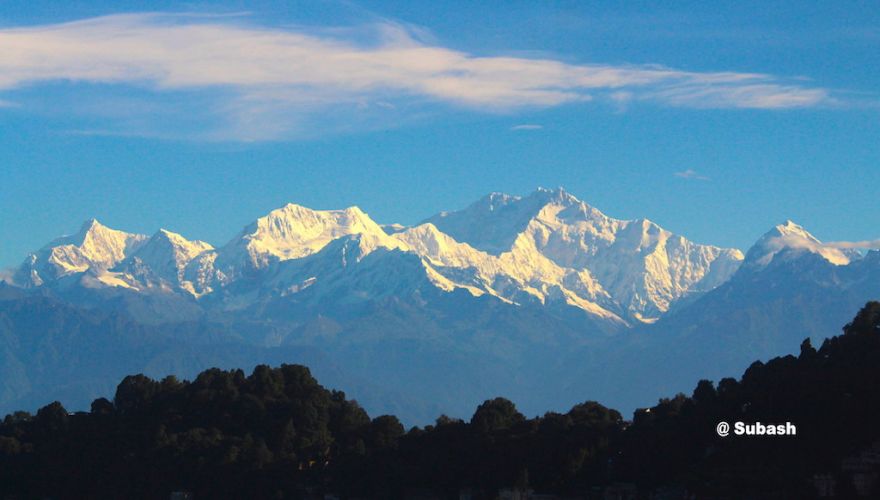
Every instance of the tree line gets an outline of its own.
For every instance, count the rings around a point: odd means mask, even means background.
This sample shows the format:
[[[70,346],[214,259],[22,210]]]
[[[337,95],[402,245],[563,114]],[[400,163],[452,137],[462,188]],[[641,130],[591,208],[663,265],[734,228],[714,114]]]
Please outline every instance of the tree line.
[[[527,418],[508,399],[498,398],[481,403],[468,421],[442,416],[432,425],[407,430],[394,415],[372,417],[342,392],[323,388],[303,365],[257,366],[249,376],[241,370],[209,369],[190,381],[127,376],[118,386],[113,400],[96,399],[88,412],[70,413],[57,401],[38,410],[35,415],[20,411],[6,416],[0,425],[0,498],[167,498],[171,491],[190,491],[195,498],[320,498],[327,493],[343,498],[401,498],[424,495],[457,499],[465,490],[475,498],[494,498],[502,488],[512,488],[588,498],[615,484],[629,485],[642,496],[690,494],[700,498],[767,498],[816,496],[813,478],[821,474],[835,478],[839,497],[856,494],[841,462],[880,441],[876,418],[880,411],[880,302],[869,302],[839,336],[826,339],[817,350],[805,339],[798,354],[752,364],[739,380],[700,381],[690,396],[679,394],[635,413],[632,421],[592,400],[576,405],[566,412]],[[795,423],[798,435],[757,438],[716,435],[717,422]]]

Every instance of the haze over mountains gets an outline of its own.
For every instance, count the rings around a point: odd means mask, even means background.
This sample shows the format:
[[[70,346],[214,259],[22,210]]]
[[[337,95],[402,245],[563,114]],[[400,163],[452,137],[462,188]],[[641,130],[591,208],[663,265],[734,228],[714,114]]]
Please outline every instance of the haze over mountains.
[[[243,367],[292,355],[285,361],[311,364],[319,377],[347,389],[372,412],[393,411],[414,422],[468,410],[487,396],[506,395],[527,411],[542,411],[590,398],[627,410],[653,403],[656,396],[692,387],[697,377],[736,375],[751,360],[794,351],[805,336],[824,336],[846,322],[866,300],[880,297],[880,255],[828,247],[791,221],[771,229],[747,252],[691,242],[645,219],[617,221],[562,190],[540,189],[523,198],[494,192],[462,210],[440,213],[415,226],[380,225],[357,207],[322,212],[290,203],[256,220],[225,245],[216,248],[162,229],[152,236],[129,234],[88,220],[75,235],[60,238],[27,257],[0,294],[0,332],[8,380],[0,396],[0,410],[49,402],[60,372],[94,382],[64,393],[74,406],[108,393],[118,376],[137,371],[188,376],[211,364]],[[99,365],[107,355],[88,330],[100,331],[119,347],[113,363],[122,373],[97,370],[84,359]],[[28,324],[28,314],[46,314],[64,316],[36,333]]]

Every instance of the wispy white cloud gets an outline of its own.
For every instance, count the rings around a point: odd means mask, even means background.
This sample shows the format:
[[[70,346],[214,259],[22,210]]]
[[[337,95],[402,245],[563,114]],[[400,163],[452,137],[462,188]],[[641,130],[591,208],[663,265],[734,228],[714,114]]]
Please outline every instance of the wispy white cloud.
[[[224,117],[226,133],[237,138],[277,138],[293,131],[310,129],[316,116],[328,117],[328,111],[363,114],[377,110],[404,116],[420,105],[443,104],[490,112],[510,112],[523,108],[540,108],[600,99],[615,103],[624,95],[627,101],[651,101],[665,105],[698,108],[749,108],[766,109],[799,108],[830,104],[835,100],[828,90],[803,82],[754,73],[684,71],[665,67],[566,63],[549,57],[537,58],[476,55],[444,47],[410,27],[386,21],[359,28],[314,30],[257,26],[246,23],[246,18],[155,14],[128,14],[101,17],[67,23],[0,30],[0,91],[50,82],[69,82],[127,85],[158,94],[213,89],[225,94],[209,111]]]
[[[875,240],[855,241],[847,241],[827,242],[823,245],[830,247],[841,249],[861,249],[865,250],[876,249],[880,249],[880,238]]]
[[[659,99],[669,105],[700,108],[737,108],[778,109],[808,107],[822,103],[831,105],[837,102],[827,90],[819,88],[807,88],[797,85],[790,85],[779,83],[757,83],[753,81],[742,81],[735,84],[727,83],[708,84],[704,83],[688,83],[645,93],[646,97]]]
[[[707,176],[703,175],[696,171],[692,169],[688,169],[686,170],[673,173],[677,177],[686,179],[697,180],[701,180],[706,181],[711,179]]]
[[[528,131],[539,130],[543,129],[543,125],[537,124],[517,124],[519,125],[512,126],[510,130],[517,131]]]

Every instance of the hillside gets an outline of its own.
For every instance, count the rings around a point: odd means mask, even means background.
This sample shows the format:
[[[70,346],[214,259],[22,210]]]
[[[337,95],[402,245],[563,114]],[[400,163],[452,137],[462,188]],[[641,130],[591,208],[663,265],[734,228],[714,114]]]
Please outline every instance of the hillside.
[[[134,498],[162,497],[173,491],[192,491],[199,497],[241,497],[312,498],[327,493],[373,498],[456,495],[467,490],[476,498],[491,498],[503,487],[582,497],[598,492],[630,487],[633,492],[718,498],[777,498],[781,496],[815,497],[815,477],[829,478],[841,496],[872,493],[875,483],[853,483],[854,471],[847,465],[880,442],[880,432],[873,423],[880,405],[880,302],[868,303],[839,336],[826,340],[818,350],[805,339],[798,354],[755,363],[738,380],[700,381],[690,398],[681,394],[635,413],[633,420],[590,400],[563,412],[527,419],[508,399],[496,398],[481,403],[468,422],[440,416],[434,425],[406,430],[395,416],[372,417],[342,392],[325,390],[302,365],[258,366],[249,377],[240,370],[206,370],[189,383],[170,376],[159,381],[140,375],[126,377],[117,388],[114,400],[96,399],[88,413],[69,413],[57,402],[41,408],[34,417],[22,411],[6,417],[0,427],[0,490],[7,495],[36,494],[64,498],[103,496]],[[796,426],[796,435],[771,437],[717,436],[718,421],[774,424],[790,422]]]

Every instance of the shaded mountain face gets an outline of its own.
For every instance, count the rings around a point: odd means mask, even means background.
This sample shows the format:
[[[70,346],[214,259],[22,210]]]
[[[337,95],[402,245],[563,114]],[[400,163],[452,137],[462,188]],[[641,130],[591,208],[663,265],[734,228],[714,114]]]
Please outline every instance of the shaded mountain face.
[[[796,348],[793,344],[808,336],[818,343],[868,300],[880,296],[880,252],[872,251],[863,256],[857,252],[828,247],[801,227],[790,221],[769,231],[751,248],[741,269],[726,283],[702,298],[695,307],[686,308],[664,319],[666,330],[674,330],[681,335],[694,335],[709,331],[715,339],[727,338],[732,352],[755,358],[764,358]],[[741,344],[736,350],[734,343]]]
[[[185,279],[185,268],[190,262],[201,254],[214,249],[210,244],[200,241],[191,241],[176,233],[161,229],[129,256],[112,269],[118,273],[115,277],[121,281],[120,286],[129,286],[138,290],[157,288],[166,291],[178,289],[195,295],[193,283]]]
[[[600,399],[628,411],[660,395],[690,388],[700,377],[736,374],[749,362],[795,350],[804,336],[823,337],[832,333],[866,301],[880,296],[880,253],[865,256],[827,246],[791,221],[770,230],[747,253],[694,243],[645,219],[630,221],[614,219],[561,190],[539,190],[525,197],[493,194],[460,211],[439,214],[416,226],[379,225],[360,209],[314,210],[290,203],[247,226],[231,241],[217,248],[162,229],[151,237],[114,230],[90,220],[77,235],[58,239],[29,257],[13,276],[18,287],[0,287],[0,298],[11,304],[40,297],[66,306],[58,311],[74,317],[45,326],[52,336],[33,351],[11,351],[26,329],[26,318],[19,315],[4,337],[9,385],[0,396],[0,411],[15,409],[11,401],[25,402],[51,393],[51,382],[35,382],[40,375],[29,368],[50,353],[65,352],[48,371],[101,378],[87,364],[64,361],[109,355],[77,326],[88,319],[121,343],[114,360],[131,372],[162,367],[201,366],[280,361],[340,367],[345,388],[375,413],[397,412],[410,422],[428,422],[441,412],[467,411],[481,400],[499,395],[512,396],[523,409],[536,412],[567,407],[586,398]],[[142,339],[146,334],[167,343],[158,351],[143,350],[118,339]],[[154,354],[194,338],[210,340],[170,355]],[[71,339],[61,351],[55,344],[68,335]],[[198,357],[208,345],[212,356]],[[170,365],[153,359],[175,359]]]
[[[0,414],[43,406],[47,400],[62,400],[71,410],[86,409],[95,398],[113,396],[114,380],[131,373],[142,373],[158,378],[174,375],[180,378],[193,378],[199,371],[214,367],[248,369],[260,364],[278,365],[291,360],[299,360],[337,386],[350,388],[364,404],[372,408],[402,409],[413,420],[427,419],[441,409],[437,406],[410,399],[406,395],[370,382],[361,375],[348,372],[319,349],[303,345],[285,345],[270,348],[247,341],[246,336],[255,328],[219,322],[185,321],[168,324],[152,325],[137,321],[125,314],[76,307],[58,297],[35,290],[24,290],[0,284]]]
[[[816,346],[833,333],[869,300],[880,298],[880,251],[871,251],[864,255],[827,246],[797,224],[789,221],[771,229],[750,248],[743,264],[730,280],[691,303],[678,308],[652,326],[635,329],[627,339],[607,352],[609,370],[592,366],[581,369],[579,377],[594,377],[614,386],[614,394],[622,394],[621,407],[628,408],[649,402],[655,395],[685,390],[701,378],[717,380],[745,369],[751,362],[797,352],[801,342],[808,337]],[[573,384],[570,389],[576,393],[580,388]]]

